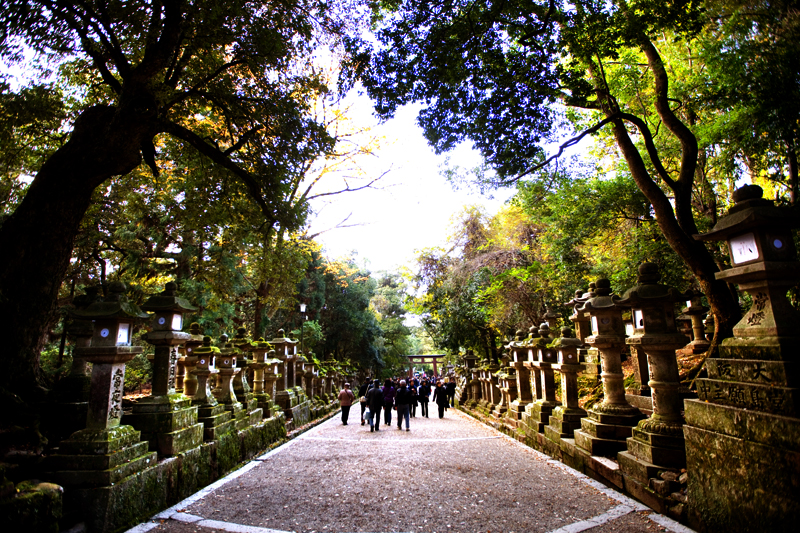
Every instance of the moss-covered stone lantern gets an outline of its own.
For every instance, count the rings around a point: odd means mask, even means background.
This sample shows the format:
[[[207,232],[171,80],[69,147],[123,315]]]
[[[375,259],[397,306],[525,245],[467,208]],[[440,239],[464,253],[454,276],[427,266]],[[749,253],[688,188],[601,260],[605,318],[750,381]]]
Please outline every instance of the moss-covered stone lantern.
[[[586,416],[585,410],[579,407],[577,376],[583,367],[578,360],[578,348],[582,346],[583,342],[575,337],[572,328],[563,327],[559,338],[555,339],[552,344],[557,353],[558,361],[552,368],[561,374],[561,388],[562,404],[554,408],[544,432],[546,437],[555,442],[559,442],[561,438],[573,438],[575,430],[580,428],[580,420]]]
[[[270,341],[276,353],[276,358],[281,360],[280,369],[280,377],[276,383],[275,402],[283,409],[285,413],[291,410],[297,403],[296,393],[293,389],[294,385],[294,359],[296,351],[295,342],[285,336],[285,330],[279,329],[276,337]]]
[[[124,294],[126,287],[121,281],[109,284],[107,297],[102,301],[95,301],[84,309],[73,311],[71,315],[80,320],[87,320],[93,322],[93,333],[90,345],[76,350],[77,355],[92,364],[90,396],[85,428],[74,433],[60,445],[58,453],[51,458],[49,464],[53,471],[53,480],[67,487],[79,486],[88,487],[110,486],[156,463],[156,454],[148,451],[148,441],[140,441],[140,432],[128,425],[121,425],[125,364],[138,354],[143,353],[143,347],[130,345],[134,325],[149,317],[136,306],[126,300]]]
[[[183,393],[191,398],[196,394],[198,386],[197,376],[193,372],[194,368],[197,363],[197,356],[194,351],[203,345],[203,335],[199,324],[195,322],[190,324],[189,333],[191,337],[183,346],[185,376],[183,386]]]
[[[532,372],[538,373],[537,391],[537,399],[533,402],[529,419],[530,429],[539,433],[543,433],[554,408],[561,404],[556,399],[555,373],[552,365],[557,363],[557,352],[552,346],[551,329],[548,323],[541,323],[538,331],[539,337],[535,339],[535,359],[531,362]]]
[[[515,369],[516,387],[516,396],[511,403],[509,409],[516,419],[521,420],[524,412],[527,405],[533,401],[529,368],[525,366],[528,355],[528,347],[525,341],[525,334],[524,330],[518,330],[515,335],[515,339],[511,344],[512,357],[511,366]]]
[[[197,422],[197,407],[191,406],[191,399],[184,395],[176,393],[176,373],[178,354],[177,347],[191,339],[191,334],[173,328],[183,328],[183,314],[197,310],[185,300],[177,295],[177,284],[168,282],[163,292],[152,296],[142,305],[142,309],[152,313],[151,330],[143,338],[155,347],[152,394],[135,402],[130,415],[126,417],[131,425],[142,432],[142,437],[150,441],[150,449],[157,451],[161,457],[180,454],[200,445],[203,435],[203,425]]]
[[[210,389],[209,377],[218,373],[215,363],[220,350],[212,345],[212,338],[204,335],[201,346],[193,348],[193,356],[197,359],[192,372],[197,378],[197,387],[192,402],[198,409],[198,422],[203,423],[203,440],[207,442],[218,440],[221,435],[233,431],[235,422],[231,412],[226,411],[225,406],[219,403]]]
[[[591,335],[584,339],[589,345],[598,350],[601,358],[604,397],[603,402],[594,405],[589,411],[588,418],[581,419],[581,430],[575,432],[576,444],[593,455],[615,456],[618,451],[626,450],[626,439],[632,436],[632,429],[643,417],[639,410],[631,406],[626,400],[622,367],[621,352],[626,343],[622,315],[622,308],[615,304],[609,280],[602,278],[597,280],[595,296],[586,300],[580,309],[591,316]]]
[[[216,367],[218,370],[218,378],[217,385],[213,391],[214,394],[219,403],[225,406],[225,410],[231,413],[235,421],[236,429],[240,431],[246,428],[249,424],[249,417],[247,412],[243,407],[236,395],[233,386],[233,382],[235,375],[239,370],[237,367],[237,360],[239,356],[239,352],[228,340],[228,335],[220,335],[220,342],[222,346],[216,358]]]
[[[230,343],[238,353],[237,360],[237,371],[233,381],[233,385],[237,398],[242,404],[252,425],[262,420],[263,413],[258,406],[258,402],[248,381],[248,374],[253,371],[251,367],[252,363],[252,353],[256,346],[247,336],[245,327],[239,327],[235,336],[231,339]]]
[[[614,299],[615,305],[630,308],[634,322],[634,335],[625,341],[629,344],[635,346],[646,354],[648,362],[653,401],[653,414],[645,420],[640,421],[627,442],[628,452],[620,452],[622,471],[641,472],[641,468],[635,467],[631,461],[644,462],[667,468],[679,468],[685,466],[685,455],[683,435],[682,401],[680,393],[680,379],[675,351],[687,343],[688,339],[677,331],[675,308],[677,304],[686,300],[688,296],[675,289],[658,283],[661,277],[658,267],[652,263],[643,263],[638,270],[639,284],[630,289],[620,299]]]
[[[747,185],[733,192],[734,204],[709,233],[695,236],[700,241],[727,241],[733,267],[715,274],[717,279],[736,284],[750,296],[751,306],[733,330],[733,337],[724,339],[719,348],[719,356],[706,359],[707,376],[696,379],[698,398],[684,401],[686,423],[684,427],[689,475],[688,492],[690,510],[708,516],[708,529],[718,531],[765,531],[790,530],[800,514],[800,459],[800,366],[797,359],[800,342],[800,314],[787,299],[787,291],[800,281],[800,264],[797,260],[792,230],[800,225],[795,209],[778,207],[771,201],[762,198],[763,192],[759,186]]]

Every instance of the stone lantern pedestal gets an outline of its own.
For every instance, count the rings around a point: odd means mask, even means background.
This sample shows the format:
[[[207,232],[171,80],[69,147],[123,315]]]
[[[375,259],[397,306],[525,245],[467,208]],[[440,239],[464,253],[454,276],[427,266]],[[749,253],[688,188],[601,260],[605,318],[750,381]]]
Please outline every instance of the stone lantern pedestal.
[[[270,350],[270,345],[262,339],[259,339],[253,349],[254,360],[251,364],[254,373],[253,378],[253,392],[254,396],[257,401],[257,407],[262,410],[262,415],[265,419],[276,415],[276,405],[273,400],[273,389],[276,378],[278,360],[271,357],[275,354],[274,350]]]
[[[540,337],[535,340],[535,359],[531,361],[532,373],[539,374],[534,377],[534,386],[537,393],[537,398],[532,405],[529,420],[529,429],[543,434],[553,411],[560,403],[556,398],[556,388],[553,364],[557,364],[557,357],[556,350],[547,346],[554,340],[550,336],[550,326],[544,322],[539,329]]]
[[[703,520],[703,526],[713,531],[794,531],[800,518],[800,373],[797,350],[800,345],[800,314],[789,304],[786,291],[800,280],[800,270],[791,229],[800,225],[796,215],[763,199],[760,187],[746,186],[734,192],[735,204],[710,233],[694,237],[706,241],[728,241],[733,267],[716,274],[717,278],[736,284],[751,297],[752,305],[740,322],[733,328],[733,337],[722,340],[718,358],[705,360],[709,376],[697,380],[698,400],[684,400],[686,422],[684,429],[689,477],[688,490],[690,512]]]
[[[576,445],[591,455],[615,457],[617,453],[627,449],[626,439],[632,436],[632,429],[644,417],[639,410],[629,404],[626,399],[621,361],[621,351],[625,344],[625,338],[621,310],[614,302],[609,280],[603,278],[596,282],[596,295],[584,302],[582,310],[591,315],[592,333],[585,341],[600,353],[602,362],[602,375],[604,394],[603,402],[595,405],[589,410],[588,417],[581,420],[581,429],[575,432]]]
[[[578,360],[578,348],[583,345],[581,340],[573,337],[572,328],[562,328],[560,337],[554,341],[553,346],[557,351],[559,362],[552,367],[561,373],[562,404],[554,409],[544,432],[546,437],[556,443],[565,438],[573,439],[575,430],[580,428],[581,420],[586,417],[586,411],[579,407],[577,376],[583,367]]]
[[[193,349],[193,353],[196,360],[190,371],[197,383],[196,390],[192,398],[192,404],[198,408],[198,422],[203,424],[203,440],[207,442],[218,440],[224,434],[232,432],[235,428],[235,422],[232,412],[226,411],[225,405],[219,403],[211,391],[209,383],[209,377],[218,372],[215,366],[215,358],[219,350],[211,346],[211,338],[206,336],[203,340],[203,346]]]

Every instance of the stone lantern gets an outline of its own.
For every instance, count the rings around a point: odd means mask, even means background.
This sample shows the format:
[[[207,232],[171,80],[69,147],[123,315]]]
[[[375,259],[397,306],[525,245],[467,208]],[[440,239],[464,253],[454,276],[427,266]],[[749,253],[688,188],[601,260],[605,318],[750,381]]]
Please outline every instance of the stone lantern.
[[[533,405],[529,420],[531,430],[535,430],[539,433],[543,433],[554,408],[560,405],[555,396],[556,386],[552,364],[557,364],[557,351],[550,346],[552,342],[550,326],[546,323],[542,323],[538,331],[539,337],[535,339],[534,359],[530,364],[536,369],[531,371],[538,373],[537,394],[537,398]]]
[[[88,362],[79,355],[81,349],[89,346],[93,335],[93,321],[76,319],[74,315],[64,322],[67,334],[73,347],[72,363],[69,375],[56,382],[49,395],[49,406],[42,414],[47,438],[52,442],[59,442],[76,431],[85,428],[90,397],[91,381]],[[84,295],[76,296],[73,300],[74,309],[82,310],[92,303],[103,300],[98,296],[100,287],[86,287]]]
[[[643,417],[639,410],[631,406],[626,400],[621,360],[621,352],[626,343],[621,308],[615,304],[609,280],[601,277],[596,283],[596,295],[584,302],[581,310],[591,315],[591,334],[585,341],[599,352],[601,357],[604,400],[590,409],[588,417],[581,420],[581,430],[575,432],[576,445],[593,455],[616,456],[616,453],[626,449],[626,439],[632,436],[632,429]]]
[[[530,377],[530,371],[524,364],[527,359],[528,351],[524,339],[524,330],[518,330],[515,335],[515,339],[511,344],[512,357],[511,366],[515,369],[516,387],[517,392],[516,397],[511,403],[509,408],[514,417],[518,420],[522,420],[522,415],[525,411],[526,406],[533,401],[531,390]]]
[[[254,348],[246,335],[246,327],[238,327],[236,336],[232,338],[230,343],[238,353],[237,356],[237,372],[234,378],[233,383],[234,390],[237,398],[242,404],[248,416],[251,425],[255,424],[262,420],[264,414],[259,409],[257,400],[248,382],[248,373],[252,371],[251,365],[253,360],[249,357]]]
[[[699,505],[710,518],[709,529],[721,531],[772,531],[791,529],[800,508],[800,494],[797,482],[800,477],[800,463],[797,459],[800,448],[800,375],[797,352],[800,341],[800,314],[787,300],[787,291],[800,281],[800,269],[791,230],[800,226],[800,219],[788,208],[781,208],[762,198],[763,192],[759,186],[747,185],[733,192],[734,204],[709,233],[694,236],[700,241],[727,241],[733,267],[715,274],[717,279],[736,284],[751,297],[752,304],[739,323],[733,327],[733,337],[724,339],[719,348],[719,357],[706,359],[707,377],[697,379],[698,400],[684,400],[686,424],[684,428],[687,456],[689,507],[697,513]]]
[[[103,301],[95,301],[84,309],[71,312],[75,318],[93,322],[93,333],[90,345],[75,349],[77,356],[92,364],[90,395],[85,429],[75,432],[59,446],[59,452],[50,459],[53,479],[63,486],[106,487],[156,464],[156,454],[148,451],[148,441],[140,441],[140,432],[128,425],[121,425],[125,364],[143,351],[143,347],[130,345],[134,324],[149,317],[126,300],[124,294],[126,287],[122,282],[114,282],[109,285],[107,298]]]
[[[682,313],[691,318],[692,340],[688,345],[684,347],[683,352],[690,354],[698,354],[705,353],[709,348],[711,344],[705,337],[705,327],[703,321],[703,317],[710,309],[702,305],[702,293],[696,292],[691,295],[691,299],[686,302],[686,308],[682,309]]]
[[[221,435],[233,431],[235,422],[232,418],[232,412],[226,411],[225,406],[219,403],[211,391],[208,377],[219,372],[215,367],[216,357],[220,350],[211,346],[211,337],[205,336],[202,340],[202,346],[192,348],[192,355],[196,360],[192,366],[190,371],[194,376],[197,384],[195,393],[192,400],[192,404],[198,407],[198,421],[204,425],[203,440],[207,442],[217,440]]]
[[[492,412],[494,417],[499,418],[504,416],[510,403],[510,398],[512,391],[512,382],[513,384],[513,392],[516,393],[516,384],[515,379],[510,373],[509,363],[511,358],[508,352],[508,345],[506,350],[500,358],[501,364],[499,370],[494,374],[500,394],[500,398]]]
[[[574,438],[574,431],[580,427],[580,420],[586,416],[586,411],[579,407],[577,376],[583,366],[579,363],[578,348],[584,344],[580,339],[576,338],[571,328],[566,327],[561,329],[561,336],[553,341],[553,347],[557,353],[558,362],[552,367],[561,373],[561,385],[562,405],[555,407],[552,414],[549,418],[549,422],[545,429],[545,436],[555,442],[559,442],[561,438]]]
[[[197,377],[193,372],[194,368],[197,363],[197,356],[194,351],[203,345],[203,336],[199,324],[195,322],[190,325],[190,334],[191,338],[183,345],[185,375],[184,382],[183,393],[187,396],[193,398],[197,391],[198,385]]]
[[[687,300],[687,295],[659,283],[661,275],[656,264],[644,263],[638,267],[638,284],[630,289],[619,299],[614,299],[614,304],[631,309],[634,325],[634,335],[626,340],[627,344],[635,346],[646,354],[648,362],[653,401],[653,414],[645,420],[640,421],[633,431],[633,437],[627,439],[627,452],[619,453],[621,470],[632,474],[641,473],[643,468],[633,465],[648,463],[664,468],[680,468],[685,466],[682,407],[679,373],[675,351],[686,344],[687,338],[677,332],[675,317],[675,304]],[[638,480],[647,483],[644,478]]]
[[[215,360],[216,367],[218,371],[217,387],[212,391],[218,402],[224,405],[226,411],[230,412],[235,420],[235,428],[240,431],[246,428],[249,424],[249,415],[238,399],[234,391],[233,382],[235,375],[239,370],[237,367],[237,360],[239,353],[228,340],[227,335],[222,335],[219,340],[223,346],[220,351]]]
[[[270,349],[267,353],[266,363],[269,365],[264,368],[265,392],[271,397],[273,402],[275,397],[275,385],[278,380],[282,378],[280,371],[281,360],[277,358],[275,350]]]
[[[317,366],[312,359],[311,361],[305,363],[305,372],[304,376],[306,387],[306,395],[308,399],[313,401],[315,394],[315,383],[317,379],[319,374]]]
[[[143,310],[152,312],[151,329],[143,338],[155,347],[153,366],[153,383],[151,396],[140,399],[133,405],[132,414],[125,418],[134,427],[142,432],[142,437],[150,441],[150,449],[158,452],[161,457],[177,455],[197,446],[202,442],[203,425],[197,422],[197,408],[191,405],[191,399],[181,394],[176,394],[176,368],[178,355],[177,346],[191,339],[191,335],[180,330],[183,325],[183,314],[196,310],[187,301],[176,295],[177,287],[175,283],[169,282],[162,293],[150,297],[142,306]]]
[[[253,374],[253,385],[252,394],[257,403],[257,407],[262,409],[262,415],[265,419],[269,417],[270,404],[272,399],[271,395],[265,390],[265,371],[270,365],[268,362],[268,353],[271,347],[263,338],[259,338],[254,343],[250,350],[253,355],[253,360],[250,364]]]
[[[296,406],[298,402],[296,393],[293,389],[294,385],[294,360],[296,353],[296,343],[290,339],[285,337],[284,329],[280,329],[277,333],[276,337],[270,341],[275,351],[276,358],[281,360],[279,377],[276,383],[276,390],[274,400],[279,405],[286,415],[289,420],[291,417],[291,409]]]

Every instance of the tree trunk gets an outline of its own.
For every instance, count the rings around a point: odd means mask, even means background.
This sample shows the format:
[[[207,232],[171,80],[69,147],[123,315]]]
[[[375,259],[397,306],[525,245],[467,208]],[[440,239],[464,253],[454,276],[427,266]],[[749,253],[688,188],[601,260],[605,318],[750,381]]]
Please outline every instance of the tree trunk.
[[[69,141],[48,159],[31,184],[23,201],[0,228],[0,246],[4,259],[0,266],[0,336],[3,340],[2,361],[4,368],[0,378],[0,386],[26,400],[35,399],[43,392],[39,356],[45,341],[46,328],[55,310],[58,291],[70,261],[73,244],[82,219],[89,206],[94,189],[112,176],[127,173],[139,164],[141,140],[147,135],[139,120],[110,107],[98,106],[84,111],[77,120]]]

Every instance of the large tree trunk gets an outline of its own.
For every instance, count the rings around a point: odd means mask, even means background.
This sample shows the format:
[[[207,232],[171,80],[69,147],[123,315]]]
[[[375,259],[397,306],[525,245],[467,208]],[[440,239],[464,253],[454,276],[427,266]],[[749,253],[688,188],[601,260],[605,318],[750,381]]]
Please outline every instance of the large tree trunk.
[[[73,244],[81,221],[89,206],[94,189],[112,176],[127,173],[140,164],[140,144],[148,133],[136,117],[106,106],[97,106],[84,111],[77,120],[69,141],[47,160],[31,184],[23,201],[0,228],[0,249],[4,258],[0,265],[0,336],[3,340],[0,387],[25,399],[34,399],[43,392],[39,362],[39,353],[44,344],[47,324],[55,310],[58,291],[70,261]]]

